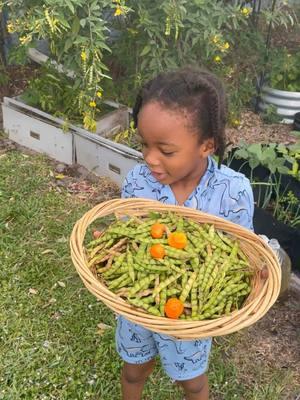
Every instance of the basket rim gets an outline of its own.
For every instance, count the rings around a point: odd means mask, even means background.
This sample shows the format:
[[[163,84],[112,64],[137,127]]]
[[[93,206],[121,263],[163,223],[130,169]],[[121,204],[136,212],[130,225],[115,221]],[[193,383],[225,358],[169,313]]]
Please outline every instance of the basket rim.
[[[71,257],[77,271],[88,290],[115,312],[151,330],[163,333],[169,332],[174,336],[184,339],[195,337],[217,336],[234,332],[247,326],[251,325],[263,316],[275,302],[279,294],[281,278],[281,269],[276,255],[263,239],[250,230],[223,218],[190,208],[181,206],[164,204],[157,201],[140,198],[118,199],[108,200],[97,205],[85,213],[74,225],[70,238]],[[96,278],[87,265],[87,261],[84,249],[84,239],[89,225],[97,219],[111,214],[128,215],[128,211],[137,215],[147,215],[149,211],[173,211],[197,222],[196,218],[214,224],[216,228],[235,236],[239,241],[250,245],[264,258],[269,274],[268,278],[264,280],[260,277],[255,278],[260,286],[258,295],[240,309],[216,319],[198,321],[178,319],[174,320],[164,317],[157,317],[135,308],[110,290]],[[249,298],[254,289],[252,288]]]

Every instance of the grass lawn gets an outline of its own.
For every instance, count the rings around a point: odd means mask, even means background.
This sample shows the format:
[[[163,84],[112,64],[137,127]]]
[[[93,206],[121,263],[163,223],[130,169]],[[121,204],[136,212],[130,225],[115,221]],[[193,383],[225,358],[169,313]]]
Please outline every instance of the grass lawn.
[[[19,151],[11,151],[0,155],[0,323],[0,400],[36,399],[81,400],[85,399],[120,400],[120,386],[119,379],[121,364],[114,347],[114,334],[115,320],[113,314],[85,289],[70,260],[68,239],[74,222],[93,205],[83,201],[63,189],[57,190],[53,183],[53,166],[46,157],[27,155]],[[226,400],[236,399],[247,400],[262,400],[295,399],[299,390],[292,368],[278,369],[263,360],[258,363],[244,361],[242,370],[232,355],[244,334],[236,334],[217,340],[212,353],[209,374],[211,389],[211,399]],[[182,393],[164,374],[158,365],[146,386],[144,399],[167,400],[182,400]],[[112,327],[101,332],[97,326],[100,322]],[[246,344],[240,351],[246,359],[247,349]],[[247,370],[252,378],[247,379]]]

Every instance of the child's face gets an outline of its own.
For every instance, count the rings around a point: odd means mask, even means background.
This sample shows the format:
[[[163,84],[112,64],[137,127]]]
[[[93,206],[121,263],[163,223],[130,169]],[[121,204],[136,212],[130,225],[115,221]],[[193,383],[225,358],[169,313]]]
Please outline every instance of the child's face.
[[[161,183],[170,185],[181,182],[190,181],[193,177],[200,179],[207,167],[207,158],[213,151],[214,147],[212,138],[201,142],[200,142],[198,133],[193,131],[190,125],[191,119],[185,111],[171,110],[163,106],[156,102],[151,102],[142,107],[138,116],[138,130],[143,146],[143,156],[154,177]]]

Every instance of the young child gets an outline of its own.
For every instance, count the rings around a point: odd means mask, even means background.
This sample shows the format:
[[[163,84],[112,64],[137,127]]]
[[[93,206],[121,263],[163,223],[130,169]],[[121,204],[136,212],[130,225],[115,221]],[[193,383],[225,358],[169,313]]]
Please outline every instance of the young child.
[[[247,177],[220,164],[224,156],[226,107],[225,96],[222,85],[216,77],[208,72],[189,67],[172,72],[163,73],[144,85],[137,98],[133,111],[133,116],[143,147],[144,165],[138,165],[130,172],[125,180],[122,191],[122,197],[140,197],[154,199],[165,203],[191,207],[226,219],[251,229],[254,205],[251,187]],[[166,335],[154,333],[119,316],[116,335],[116,345],[118,353],[124,361],[121,380],[123,400],[140,400],[146,379],[153,369],[155,356],[159,355],[165,372],[183,387],[186,400],[208,400],[208,380],[205,374],[211,346],[211,338],[189,341],[176,340]],[[219,166],[211,156],[214,152],[219,158]]]

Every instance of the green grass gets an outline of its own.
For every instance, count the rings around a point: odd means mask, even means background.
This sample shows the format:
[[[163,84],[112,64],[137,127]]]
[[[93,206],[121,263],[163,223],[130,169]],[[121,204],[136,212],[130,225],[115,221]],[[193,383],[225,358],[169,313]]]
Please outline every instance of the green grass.
[[[75,221],[92,205],[83,203],[63,191],[57,192],[51,183],[50,165],[44,156],[27,156],[17,151],[0,156],[0,332],[0,400],[37,399],[80,400],[85,399],[120,400],[120,378],[121,362],[114,348],[114,334],[115,320],[113,314],[85,289],[70,260],[68,239]],[[213,399],[273,400],[286,399],[284,395],[290,371],[283,373],[269,371],[267,381],[260,377],[253,383],[239,378],[239,370],[225,353],[238,339],[235,334],[213,348],[209,376]],[[144,394],[145,399],[151,400],[155,391],[155,400],[182,400],[182,393],[164,374],[158,365],[147,383]],[[113,327],[100,335],[97,330],[97,325],[100,321]]]

